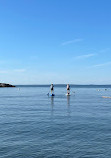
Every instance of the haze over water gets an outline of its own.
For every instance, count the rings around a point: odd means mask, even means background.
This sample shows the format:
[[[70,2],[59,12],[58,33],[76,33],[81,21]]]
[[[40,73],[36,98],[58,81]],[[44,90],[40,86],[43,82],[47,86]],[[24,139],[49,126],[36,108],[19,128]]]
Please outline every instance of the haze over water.
[[[0,158],[49,158],[53,157],[68,158],[110,158],[111,154],[111,99],[102,98],[102,96],[111,96],[111,86],[107,86],[107,90],[105,91],[106,86],[83,86],[72,86],[71,91],[71,96],[69,97],[66,96],[66,86],[55,86],[55,97],[48,97],[47,94],[49,91],[49,86],[39,86],[33,87],[21,86],[20,89],[16,88],[0,88],[0,140]],[[97,91],[98,88],[101,91]]]

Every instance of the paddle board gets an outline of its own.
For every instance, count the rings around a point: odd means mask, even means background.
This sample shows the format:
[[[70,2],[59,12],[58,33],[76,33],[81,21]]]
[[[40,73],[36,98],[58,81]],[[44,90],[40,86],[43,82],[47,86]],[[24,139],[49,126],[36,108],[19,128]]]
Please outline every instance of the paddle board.
[[[51,94],[50,96],[55,96],[55,94]]]
[[[66,96],[70,96],[70,94],[66,94]]]

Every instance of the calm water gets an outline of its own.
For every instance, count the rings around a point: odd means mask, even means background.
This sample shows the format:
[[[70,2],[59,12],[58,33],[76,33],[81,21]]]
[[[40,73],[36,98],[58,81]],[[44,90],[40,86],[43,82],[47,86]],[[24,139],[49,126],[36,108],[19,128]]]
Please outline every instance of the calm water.
[[[55,97],[49,97],[46,95],[49,91],[49,87],[45,86],[33,87],[20,87],[20,91],[18,88],[0,88],[0,158],[110,158],[111,156],[111,99],[102,98],[102,96],[111,96],[111,87],[109,86],[105,92],[105,87],[93,87],[88,86],[84,87],[76,86],[71,89],[72,92],[70,97],[65,96],[66,91],[66,87],[55,87]],[[98,88],[101,91],[97,91]]]

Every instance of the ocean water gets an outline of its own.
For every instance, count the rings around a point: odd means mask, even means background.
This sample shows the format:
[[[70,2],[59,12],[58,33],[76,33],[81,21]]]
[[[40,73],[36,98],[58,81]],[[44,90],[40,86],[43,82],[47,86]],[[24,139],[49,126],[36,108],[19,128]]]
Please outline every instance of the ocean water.
[[[19,86],[15,88],[0,88],[0,158],[111,158],[111,98],[102,98],[102,96],[111,96],[111,86],[71,86],[71,96],[67,97],[66,94],[66,86],[55,86],[55,97],[46,96],[49,91],[49,86]],[[107,88],[107,90],[104,89]]]

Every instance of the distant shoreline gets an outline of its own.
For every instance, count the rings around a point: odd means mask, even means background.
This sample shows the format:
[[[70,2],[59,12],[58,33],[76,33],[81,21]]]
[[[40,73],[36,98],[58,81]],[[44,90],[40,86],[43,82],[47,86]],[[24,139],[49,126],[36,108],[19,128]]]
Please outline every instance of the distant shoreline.
[[[0,88],[4,87],[2,88],[7,87],[17,87],[15,86],[10,84],[4,83],[0,83]]]
[[[87,85],[83,84],[71,84],[69,85],[73,88],[111,88],[111,84],[97,85],[99,84],[85,84]],[[5,83],[0,83],[0,88],[5,87],[50,87],[50,84],[21,84],[13,85]],[[66,87],[67,84],[54,84],[55,87]]]
[[[111,86],[111,84],[70,84],[69,82],[70,85],[75,86]],[[16,84],[16,86],[20,86],[18,85],[25,86],[50,86],[52,84]],[[66,86],[68,84],[57,84],[53,83],[54,85],[59,86]]]
[[[91,85],[93,84],[85,85],[79,85],[75,84],[71,84],[69,85],[73,88],[111,88],[111,85]],[[40,84],[41,85],[35,84],[36,85],[32,84],[34,85],[28,84],[30,85],[14,85],[17,87],[50,87],[50,84],[42,84],[44,85]],[[54,87],[66,87],[67,84],[54,84]]]

